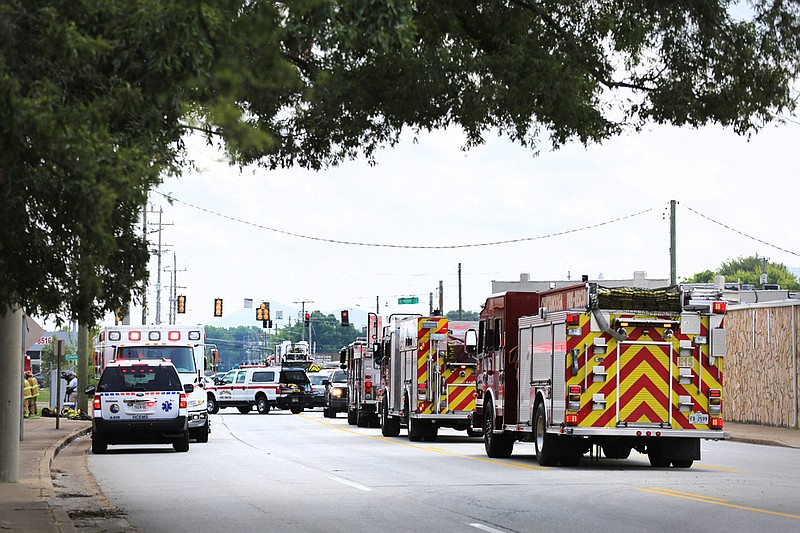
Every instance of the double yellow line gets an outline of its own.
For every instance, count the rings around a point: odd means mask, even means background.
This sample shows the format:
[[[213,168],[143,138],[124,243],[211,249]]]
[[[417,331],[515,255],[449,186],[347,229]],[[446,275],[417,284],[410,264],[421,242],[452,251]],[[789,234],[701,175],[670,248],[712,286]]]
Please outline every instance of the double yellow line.
[[[362,437],[393,444],[453,457],[484,462],[509,467],[527,470],[546,470],[549,468],[509,460],[499,461],[488,458],[472,456],[455,453],[439,448],[431,446],[417,445],[400,439],[366,434],[355,431],[347,427],[339,426],[323,420],[305,415],[298,415],[304,418],[341,431]]]
[[[727,500],[719,498],[677,491],[669,489],[659,488],[639,488],[635,490],[679,498],[731,508],[747,511],[778,516],[795,519],[800,519],[800,515],[785,513],[750,507],[734,504]]]

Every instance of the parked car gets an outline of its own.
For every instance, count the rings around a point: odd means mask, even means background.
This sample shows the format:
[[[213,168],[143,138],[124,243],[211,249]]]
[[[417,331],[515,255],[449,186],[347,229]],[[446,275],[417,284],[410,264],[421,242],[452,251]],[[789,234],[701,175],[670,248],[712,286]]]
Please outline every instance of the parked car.
[[[207,390],[207,404],[209,413],[214,414],[221,408],[235,407],[243,414],[247,414],[255,407],[259,414],[266,414],[274,407],[291,410],[295,414],[300,413],[311,404],[313,396],[312,387],[304,369],[300,368],[288,368],[253,365],[229,371],[214,387]]]
[[[334,370],[327,379],[323,381],[325,389],[323,416],[329,418],[335,418],[337,412],[346,412],[348,408],[348,394],[347,375],[345,370]]]

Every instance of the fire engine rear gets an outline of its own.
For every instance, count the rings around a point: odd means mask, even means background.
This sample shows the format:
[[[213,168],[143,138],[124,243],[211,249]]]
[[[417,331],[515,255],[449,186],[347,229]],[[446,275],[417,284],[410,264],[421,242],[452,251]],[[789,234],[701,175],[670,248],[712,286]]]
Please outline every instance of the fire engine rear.
[[[380,349],[383,358],[382,367],[381,426],[383,436],[398,436],[402,427],[407,427],[409,439],[413,441],[434,441],[437,437],[439,426],[471,431],[471,419],[475,404],[475,367],[474,356],[467,350],[448,350],[448,319],[440,317],[406,317],[393,319]]]
[[[633,449],[647,455],[652,466],[687,468],[700,458],[700,439],[727,439],[722,417],[725,304],[713,290],[689,286],[659,289],[605,288],[592,283],[538,293],[508,293],[491,297],[482,313],[479,331],[481,411],[476,423],[483,424],[486,453],[491,457],[510,457],[515,440],[533,441],[540,465],[578,465],[584,453],[597,448],[608,458],[625,459]],[[524,309],[536,312],[521,316]]]

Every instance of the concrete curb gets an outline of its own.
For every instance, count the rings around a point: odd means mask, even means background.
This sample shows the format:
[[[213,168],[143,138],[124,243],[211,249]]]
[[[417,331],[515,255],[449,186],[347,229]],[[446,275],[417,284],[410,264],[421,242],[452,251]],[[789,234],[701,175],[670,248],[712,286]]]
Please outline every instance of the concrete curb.
[[[53,515],[56,527],[59,531],[66,532],[75,532],[76,530],[70,518],[64,508],[58,505],[54,505],[52,501],[55,497],[55,493],[51,473],[51,466],[56,456],[68,445],[76,439],[91,432],[91,426],[77,429],[55,441],[46,450],[39,462],[38,471],[42,489],[42,497],[46,499],[48,505]]]

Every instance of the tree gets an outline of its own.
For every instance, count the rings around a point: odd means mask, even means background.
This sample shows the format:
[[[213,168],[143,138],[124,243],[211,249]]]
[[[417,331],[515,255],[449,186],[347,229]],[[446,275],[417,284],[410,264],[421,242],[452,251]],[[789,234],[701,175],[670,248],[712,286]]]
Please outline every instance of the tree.
[[[135,225],[147,193],[166,175],[186,167],[183,139],[192,130],[223,143],[234,164],[258,162],[270,168],[295,165],[317,169],[394,144],[404,129],[420,131],[457,125],[467,133],[467,147],[481,143],[487,130],[495,130],[524,145],[537,148],[546,134],[555,147],[572,140],[596,142],[651,121],[693,126],[716,122],[747,135],[795,105],[790,90],[798,68],[798,8],[795,2],[754,1],[748,18],[733,17],[728,0],[680,2],[559,2],[452,0],[322,0],[186,2],[107,0],[45,1],[1,0],[0,5],[0,189],[4,208],[0,214],[0,299],[7,308],[23,307],[33,314],[54,313],[89,324],[142,293],[147,274],[148,246]]]
[[[480,312],[476,311],[461,311],[461,318],[459,318],[459,311],[454,310],[446,313],[445,317],[451,320],[476,321],[480,320]]]
[[[756,255],[724,261],[716,271],[708,270],[694,274],[687,282],[692,283],[712,283],[716,275],[724,275],[727,282],[749,284],[760,287],[761,283],[760,278],[765,267],[766,269],[768,283],[778,283],[782,289],[793,291],[800,290],[800,282],[795,275],[790,272],[786,266],[780,263],[770,263],[767,258]]]

